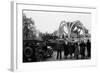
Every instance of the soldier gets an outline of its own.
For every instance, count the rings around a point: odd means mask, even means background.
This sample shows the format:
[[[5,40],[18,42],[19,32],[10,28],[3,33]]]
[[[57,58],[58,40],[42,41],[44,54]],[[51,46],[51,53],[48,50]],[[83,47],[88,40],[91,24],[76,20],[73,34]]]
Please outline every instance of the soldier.
[[[87,42],[87,48],[88,56],[90,59],[91,55],[91,43],[88,39]]]
[[[78,59],[79,53],[79,49],[78,42],[75,42],[75,58]]]
[[[71,59],[73,51],[72,42],[69,42],[68,45],[68,51]]]
[[[84,41],[83,40],[80,44],[80,52],[81,58],[84,58],[85,56],[85,49],[86,45]]]
[[[69,52],[68,51],[68,41],[66,40],[64,44],[64,56],[68,56]]]
[[[57,60],[59,57],[59,55],[61,60],[62,58],[62,42],[59,40],[57,43]]]

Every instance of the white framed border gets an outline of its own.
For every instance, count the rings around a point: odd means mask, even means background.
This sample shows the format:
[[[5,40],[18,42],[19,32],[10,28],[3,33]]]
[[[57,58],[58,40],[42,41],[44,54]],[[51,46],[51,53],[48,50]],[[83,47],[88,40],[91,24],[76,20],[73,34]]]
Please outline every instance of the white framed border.
[[[11,3],[12,9],[12,19],[11,17],[12,21],[12,47],[11,54],[12,52],[11,65],[11,69],[14,71],[22,71],[27,70],[42,69],[40,70],[45,69],[43,70],[48,69],[60,68],[73,67],[89,66],[93,66],[96,65],[97,62],[96,45],[95,45],[92,43],[96,41],[94,40],[95,36],[95,31],[96,25],[95,27],[96,21],[96,8],[94,7],[83,7],[73,6],[69,6],[53,5],[45,5],[39,4],[25,3],[17,2],[13,2]],[[91,38],[91,60],[73,60],[59,61],[41,62],[37,62],[27,63],[23,63],[22,58],[22,13],[23,9],[39,10],[55,11],[59,11],[64,12],[64,11],[67,12],[65,11],[69,12],[67,11],[71,12],[84,13],[90,13],[92,17],[91,32],[92,37]]]

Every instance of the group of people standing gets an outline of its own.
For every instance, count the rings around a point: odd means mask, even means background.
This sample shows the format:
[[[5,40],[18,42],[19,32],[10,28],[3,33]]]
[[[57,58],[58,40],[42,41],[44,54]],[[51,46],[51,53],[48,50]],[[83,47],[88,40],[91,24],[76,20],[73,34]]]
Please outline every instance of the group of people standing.
[[[88,40],[83,41],[85,40],[83,40],[75,42],[71,42],[65,41],[64,43],[60,42],[57,43],[57,59],[59,59],[59,56],[61,60],[62,58],[62,51],[65,51],[64,52],[64,57],[69,58],[67,57],[78,59],[82,59],[91,58],[91,42],[88,38]],[[63,49],[64,50],[62,50],[62,49]]]

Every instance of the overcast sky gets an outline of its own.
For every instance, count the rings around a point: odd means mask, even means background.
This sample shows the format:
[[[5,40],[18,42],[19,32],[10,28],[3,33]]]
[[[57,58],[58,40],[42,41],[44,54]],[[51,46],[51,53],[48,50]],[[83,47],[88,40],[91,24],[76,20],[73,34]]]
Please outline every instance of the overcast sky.
[[[80,20],[83,24],[89,31],[90,33],[91,31],[91,14],[76,13],[69,13],[65,12],[67,13],[57,12],[50,12],[36,11],[23,11],[23,14],[24,12],[29,19],[31,16],[32,20],[34,20],[36,28],[37,29],[42,32],[44,33],[47,32],[51,33],[58,29],[58,28],[60,24],[60,22],[64,20],[68,22],[72,22],[78,20]]]

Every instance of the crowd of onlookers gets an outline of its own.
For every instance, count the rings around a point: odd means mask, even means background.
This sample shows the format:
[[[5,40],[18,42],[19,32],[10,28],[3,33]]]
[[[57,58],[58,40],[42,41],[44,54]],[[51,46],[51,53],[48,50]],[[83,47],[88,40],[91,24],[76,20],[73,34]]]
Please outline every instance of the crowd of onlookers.
[[[70,42],[66,41],[62,44],[61,42],[58,42],[57,47],[57,60],[59,56],[61,60],[62,58],[62,47],[64,51],[64,56],[67,58],[71,58],[80,59],[84,59],[91,58],[91,42],[88,38],[88,40],[83,40],[75,42]]]

